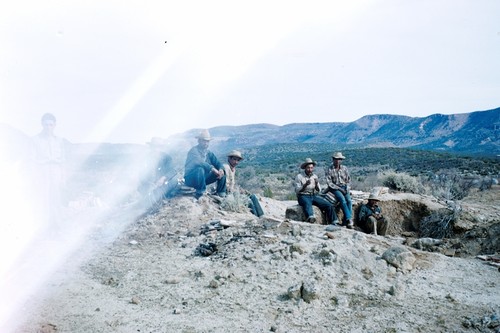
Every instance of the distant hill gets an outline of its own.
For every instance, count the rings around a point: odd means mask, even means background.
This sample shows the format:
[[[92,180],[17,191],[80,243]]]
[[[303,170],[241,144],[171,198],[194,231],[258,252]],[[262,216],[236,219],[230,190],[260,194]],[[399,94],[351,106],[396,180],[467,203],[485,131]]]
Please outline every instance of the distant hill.
[[[471,155],[495,156],[500,154],[500,108],[490,110],[448,115],[436,114],[426,117],[412,117],[386,114],[365,116],[353,122],[347,123],[334,122],[328,123],[294,123],[281,126],[266,124],[258,124],[238,126],[221,126],[210,128],[211,133],[215,138],[212,147],[218,150],[226,150],[236,148],[247,148],[263,145],[305,143],[328,143],[339,149],[381,147],[410,148],[426,150],[449,152]],[[193,129],[184,133],[171,137],[177,139],[194,137],[199,129]]]
[[[293,151],[290,146],[296,145],[296,150],[311,149],[311,145],[318,144],[317,148],[333,150],[364,148],[408,148],[473,156],[500,157],[500,107],[491,110],[449,115],[436,114],[426,117],[412,117],[397,115],[369,115],[349,123],[334,122],[328,123],[294,123],[281,126],[269,124],[253,124],[237,126],[218,126],[209,129],[214,139],[211,145],[211,149],[221,154],[232,149],[244,149],[248,152],[250,148],[281,145],[287,146],[286,151]],[[74,158],[91,154],[102,159],[113,159],[120,155],[140,155],[148,152],[148,146],[138,144],[78,143],[71,145],[70,151]],[[0,145],[6,158],[15,160],[26,157],[29,147],[29,137],[20,131],[0,122]],[[179,161],[184,159],[187,151],[194,142],[193,138],[199,133],[199,129],[193,129],[171,136],[166,141],[166,150],[173,154]]]

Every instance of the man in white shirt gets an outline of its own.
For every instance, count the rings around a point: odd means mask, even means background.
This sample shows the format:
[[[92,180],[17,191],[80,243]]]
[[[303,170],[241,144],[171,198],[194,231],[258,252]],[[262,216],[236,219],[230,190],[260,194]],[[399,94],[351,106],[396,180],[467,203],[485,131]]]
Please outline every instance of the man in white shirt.
[[[314,168],[316,164],[311,158],[306,158],[300,167],[305,172],[297,174],[295,181],[295,190],[299,204],[303,209],[306,216],[306,221],[315,224],[316,220],[312,206],[314,205],[318,207],[325,213],[328,223],[334,223],[336,215],[335,216],[334,206],[328,201],[320,195],[321,189],[318,177],[314,172]]]

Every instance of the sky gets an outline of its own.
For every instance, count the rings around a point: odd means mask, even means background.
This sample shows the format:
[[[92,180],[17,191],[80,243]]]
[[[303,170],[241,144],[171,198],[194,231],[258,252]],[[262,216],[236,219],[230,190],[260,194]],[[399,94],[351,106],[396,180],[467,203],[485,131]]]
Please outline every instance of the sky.
[[[155,136],[164,138],[194,128],[262,123],[349,122],[370,114],[395,114],[422,117],[437,113],[452,114],[492,109],[500,106],[500,0],[417,0],[301,1],[104,1],[20,0],[3,4],[0,13],[0,121],[33,136],[40,131],[40,116],[49,111],[58,118],[56,134],[73,142],[145,143]]]

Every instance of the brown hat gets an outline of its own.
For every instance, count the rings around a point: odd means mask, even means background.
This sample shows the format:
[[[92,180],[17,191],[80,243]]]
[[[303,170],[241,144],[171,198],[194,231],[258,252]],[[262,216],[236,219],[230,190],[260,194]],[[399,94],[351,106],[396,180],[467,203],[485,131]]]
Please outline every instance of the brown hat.
[[[335,152],[332,156],[333,159],[345,159],[345,155],[344,157],[341,152]]]
[[[373,193],[371,193],[368,198],[368,200],[380,201],[379,197],[375,194]]]
[[[200,131],[199,135],[194,138],[205,140],[208,141],[212,140],[212,139],[208,130],[207,129]]]
[[[316,161],[315,163],[311,158],[306,158],[304,162],[302,163],[300,167],[301,169],[305,169],[306,166],[310,164],[313,164],[314,167],[316,165]]]
[[[241,152],[237,150],[234,150],[230,151],[227,155],[227,157],[236,157],[240,159],[241,160],[245,159],[242,156]]]

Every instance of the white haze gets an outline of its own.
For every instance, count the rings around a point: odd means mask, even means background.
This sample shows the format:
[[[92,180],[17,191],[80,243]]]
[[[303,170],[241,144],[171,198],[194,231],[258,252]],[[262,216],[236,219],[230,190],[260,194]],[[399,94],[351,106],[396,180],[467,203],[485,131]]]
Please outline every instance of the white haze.
[[[58,119],[56,134],[74,143],[89,142],[144,143],[154,136],[164,137],[193,128],[256,123],[273,123],[353,121],[367,114],[383,113],[425,116],[435,113],[462,113],[499,107],[500,27],[498,18],[500,0],[377,1],[258,1],[245,4],[231,1],[201,2],[158,1],[146,2],[124,1],[20,1],[5,3],[0,14],[0,121],[32,137],[40,130],[40,116],[46,112],[54,113]],[[87,238],[89,233],[101,228],[103,242],[112,241],[137,215],[116,215],[128,196],[135,191],[143,156],[112,168],[100,179],[94,194],[102,201],[103,206],[68,214],[62,234],[56,235],[52,228],[40,224],[21,159],[2,158],[0,167],[0,200],[3,220],[0,226],[0,293],[3,299],[0,309],[0,329],[6,333],[22,318],[23,306],[53,279],[53,273],[74,254],[89,252]],[[3,145],[2,157],[10,154]]]

